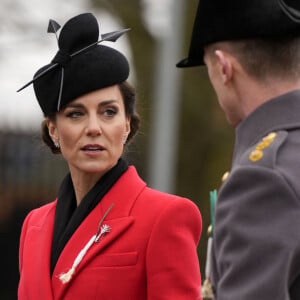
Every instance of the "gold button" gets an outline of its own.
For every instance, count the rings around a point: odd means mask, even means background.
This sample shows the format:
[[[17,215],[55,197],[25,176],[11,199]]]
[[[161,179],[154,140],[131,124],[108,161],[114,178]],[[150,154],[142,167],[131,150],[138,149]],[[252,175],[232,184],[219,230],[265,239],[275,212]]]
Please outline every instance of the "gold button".
[[[229,176],[230,172],[228,171],[224,173],[221,180],[222,182],[226,181],[226,180]]]
[[[259,160],[263,157],[263,152],[260,150],[254,149],[256,150],[253,150],[249,156],[249,159],[253,162],[255,162]]]

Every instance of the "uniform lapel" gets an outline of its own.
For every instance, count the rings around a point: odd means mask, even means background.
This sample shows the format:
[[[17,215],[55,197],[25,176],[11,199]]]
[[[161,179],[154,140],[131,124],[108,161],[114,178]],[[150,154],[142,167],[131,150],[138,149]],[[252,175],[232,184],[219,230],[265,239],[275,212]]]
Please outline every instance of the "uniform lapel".
[[[74,279],[81,271],[94,257],[100,253],[123,234],[134,223],[134,218],[130,215],[130,211],[140,191],[145,187],[145,183],[139,178],[134,168],[130,167],[120,178],[116,183],[78,228],[66,245],[59,258],[53,273],[52,279],[52,283],[55,299],[61,299],[65,293],[67,289],[71,286]],[[89,249],[81,262],[78,266],[70,282],[63,284],[59,278],[60,274],[65,273],[71,268],[75,259],[79,253],[86,245],[93,235],[95,235],[100,221],[113,202],[114,205],[103,222],[103,224],[110,225],[111,231],[103,236],[98,243],[94,243]]]

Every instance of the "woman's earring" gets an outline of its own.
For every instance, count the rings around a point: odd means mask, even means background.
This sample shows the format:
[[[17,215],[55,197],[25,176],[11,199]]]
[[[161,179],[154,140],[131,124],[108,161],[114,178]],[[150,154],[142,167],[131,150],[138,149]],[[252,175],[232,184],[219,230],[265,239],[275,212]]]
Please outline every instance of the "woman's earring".
[[[60,147],[59,141],[55,141],[54,144],[57,149],[61,148]]]

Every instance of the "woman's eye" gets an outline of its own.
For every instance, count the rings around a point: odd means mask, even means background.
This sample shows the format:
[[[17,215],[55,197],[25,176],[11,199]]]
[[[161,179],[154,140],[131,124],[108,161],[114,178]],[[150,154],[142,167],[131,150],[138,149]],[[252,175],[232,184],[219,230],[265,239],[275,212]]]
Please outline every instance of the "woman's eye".
[[[77,118],[83,115],[83,113],[79,111],[72,111],[68,113],[65,115],[69,118]]]
[[[115,115],[116,115],[117,111],[114,109],[107,109],[104,111],[104,115],[110,117],[111,117]]]

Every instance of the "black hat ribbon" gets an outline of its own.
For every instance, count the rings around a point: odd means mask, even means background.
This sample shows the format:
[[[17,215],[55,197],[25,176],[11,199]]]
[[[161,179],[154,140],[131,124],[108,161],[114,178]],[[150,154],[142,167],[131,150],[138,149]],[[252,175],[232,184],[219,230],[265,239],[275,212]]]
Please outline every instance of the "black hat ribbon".
[[[283,12],[293,21],[297,23],[300,23],[300,11],[297,9],[286,4],[285,0],[278,0],[278,2]]]

